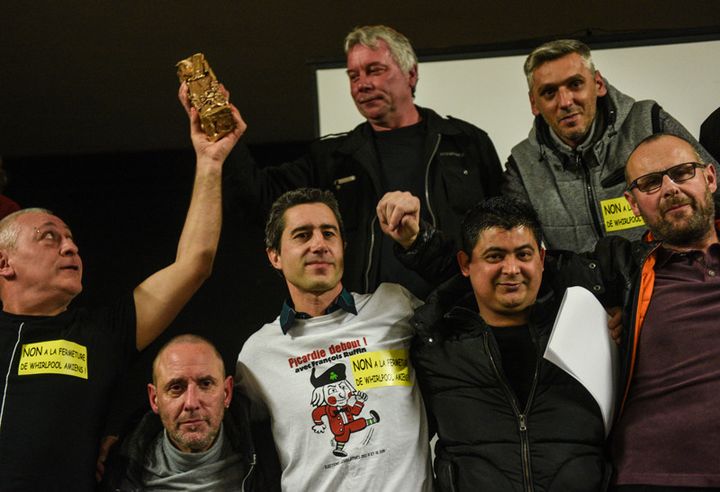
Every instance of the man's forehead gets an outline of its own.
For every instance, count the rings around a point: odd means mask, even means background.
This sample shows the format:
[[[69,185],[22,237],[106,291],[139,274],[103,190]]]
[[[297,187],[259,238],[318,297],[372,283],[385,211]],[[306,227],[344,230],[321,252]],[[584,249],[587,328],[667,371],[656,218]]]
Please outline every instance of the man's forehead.
[[[177,343],[168,347],[161,353],[157,363],[156,369],[164,378],[171,379],[182,377],[190,378],[198,374],[203,373],[202,375],[210,374],[217,377],[222,377],[222,375],[212,374],[221,372],[222,361],[217,356],[210,346],[204,343]]]
[[[328,206],[323,203],[307,203],[294,206],[287,209],[284,214],[285,224],[285,233],[301,227],[319,227],[327,225],[338,228],[338,223],[334,213]]]
[[[347,58],[347,69],[350,70],[356,68],[355,66],[350,66],[353,61],[353,65],[358,64],[361,66],[373,63],[389,63],[396,64],[388,45],[384,40],[378,38],[375,48],[362,44],[357,44],[348,51]]]
[[[580,75],[587,77],[592,75],[579,54],[575,53],[571,53],[558,58],[547,61],[537,66],[533,72],[533,87],[538,88],[543,85],[558,85],[575,76]]]
[[[537,242],[531,229],[523,225],[519,225],[509,229],[498,226],[494,226],[484,229],[479,233],[475,248],[480,250],[497,249],[510,250],[529,245],[533,247],[537,247]]]
[[[26,226],[38,228],[44,226],[53,226],[60,229],[70,230],[70,228],[57,216],[41,212],[28,212],[17,217],[17,223],[22,227]]]
[[[693,147],[687,142],[677,137],[667,135],[641,145],[631,154],[628,160],[628,173],[632,178],[637,173],[644,173],[663,170],[673,165],[688,162],[692,162],[698,159],[697,155]]]

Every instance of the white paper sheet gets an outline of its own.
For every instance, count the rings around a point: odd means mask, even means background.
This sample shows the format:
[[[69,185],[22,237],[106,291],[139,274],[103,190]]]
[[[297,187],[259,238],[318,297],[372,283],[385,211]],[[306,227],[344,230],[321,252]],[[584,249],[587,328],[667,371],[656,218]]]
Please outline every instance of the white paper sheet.
[[[618,364],[618,350],[615,342],[611,339],[608,328],[608,315],[597,299],[587,290],[581,287],[570,287],[566,291],[551,334],[544,356],[548,360],[564,370],[582,384],[598,403],[604,420],[606,437],[608,435],[614,416],[616,392],[616,379]]]

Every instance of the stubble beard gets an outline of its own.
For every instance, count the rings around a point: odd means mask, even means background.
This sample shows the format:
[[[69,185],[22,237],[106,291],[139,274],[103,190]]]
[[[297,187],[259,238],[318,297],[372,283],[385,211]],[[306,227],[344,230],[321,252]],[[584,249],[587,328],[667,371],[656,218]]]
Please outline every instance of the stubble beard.
[[[696,199],[689,196],[685,198],[667,202],[667,207],[682,203],[688,203],[693,211],[690,217],[685,220],[675,221],[666,220],[663,215],[656,223],[647,225],[656,237],[663,240],[671,245],[678,246],[683,246],[695,244],[704,238],[713,227],[715,214],[715,207],[713,197],[709,188],[705,189],[705,205],[699,205]]]

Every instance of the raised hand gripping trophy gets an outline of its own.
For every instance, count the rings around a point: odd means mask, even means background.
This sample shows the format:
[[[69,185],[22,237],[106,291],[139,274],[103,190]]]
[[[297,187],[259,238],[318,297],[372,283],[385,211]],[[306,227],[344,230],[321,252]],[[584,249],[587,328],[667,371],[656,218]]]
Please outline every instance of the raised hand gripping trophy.
[[[220,89],[220,85],[213,71],[202,53],[197,53],[177,63],[177,72],[180,82],[186,82],[188,87],[188,95],[191,103],[198,112],[202,128],[211,141],[216,141],[226,134],[234,130],[235,124],[226,96]]]

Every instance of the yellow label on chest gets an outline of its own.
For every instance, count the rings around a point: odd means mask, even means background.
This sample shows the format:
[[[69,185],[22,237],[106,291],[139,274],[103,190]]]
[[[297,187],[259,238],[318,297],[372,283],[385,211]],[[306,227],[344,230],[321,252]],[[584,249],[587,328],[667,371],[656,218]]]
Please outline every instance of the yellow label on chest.
[[[43,374],[58,374],[88,379],[87,358],[87,347],[65,340],[53,340],[22,345],[18,372],[19,376]]]
[[[605,228],[607,232],[612,232],[642,226],[646,225],[641,216],[635,216],[630,206],[625,197],[620,197],[601,201],[601,206]]]
[[[404,349],[392,350],[369,352],[356,355],[350,357],[356,390],[362,390],[385,386],[412,386],[408,357],[408,351]]]

